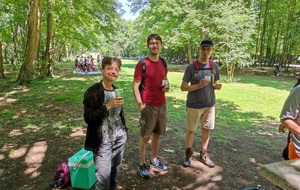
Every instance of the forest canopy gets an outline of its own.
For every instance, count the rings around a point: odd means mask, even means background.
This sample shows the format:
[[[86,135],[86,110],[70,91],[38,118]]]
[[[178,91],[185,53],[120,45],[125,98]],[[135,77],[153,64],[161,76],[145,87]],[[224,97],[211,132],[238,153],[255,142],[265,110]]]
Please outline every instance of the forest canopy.
[[[121,17],[124,12],[124,4],[116,0],[96,1],[98,0],[77,1],[67,0],[63,1],[55,0],[16,0],[12,2],[8,0],[0,0],[0,40],[0,78],[5,79],[3,64],[9,64],[11,68],[21,70],[16,82],[23,83],[29,83],[40,77],[53,77],[55,64],[63,59],[93,52],[121,57],[131,57],[135,58],[147,55],[146,40],[147,36],[152,33],[159,33],[163,38],[163,48],[161,55],[169,61],[180,58],[185,64],[198,57],[198,44],[203,39],[213,39],[215,51],[212,58],[222,64],[231,73],[227,76],[232,79],[236,66],[258,65],[271,66],[279,64],[284,67],[290,64],[296,64],[300,48],[299,43],[300,23],[300,5],[299,0],[283,0],[279,3],[275,1],[265,0],[240,0],[236,1],[212,0],[128,0],[127,3],[133,13],[138,13],[138,17],[134,20],[126,20]]]

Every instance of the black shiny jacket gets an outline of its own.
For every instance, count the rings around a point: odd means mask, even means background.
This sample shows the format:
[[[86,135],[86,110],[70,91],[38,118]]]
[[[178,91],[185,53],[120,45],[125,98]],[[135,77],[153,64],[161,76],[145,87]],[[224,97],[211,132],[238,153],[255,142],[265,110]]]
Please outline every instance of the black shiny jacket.
[[[87,129],[85,143],[85,149],[88,150],[92,151],[96,153],[101,149],[102,143],[102,133],[98,133],[98,131],[102,131],[102,120],[110,114],[107,110],[105,105],[103,105],[104,101],[104,89],[102,83],[102,79],[100,82],[88,88],[84,95],[84,101],[83,99],[84,109],[84,119],[87,124]],[[120,113],[120,116],[123,124],[126,128],[126,132],[127,130],[123,109],[123,106]],[[117,87],[113,85],[113,89],[117,88]]]

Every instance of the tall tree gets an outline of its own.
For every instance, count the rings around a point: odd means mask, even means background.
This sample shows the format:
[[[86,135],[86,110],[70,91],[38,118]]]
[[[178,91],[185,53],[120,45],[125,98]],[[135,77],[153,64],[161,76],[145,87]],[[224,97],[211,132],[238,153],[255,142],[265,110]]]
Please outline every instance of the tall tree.
[[[203,30],[204,32],[206,28],[205,23],[205,17],[207,17],[208,12],[206,11],[205,6],[208,2],[204,1],[182,0],[176,0],[162,1],[150,0],[150,7],[145,8],[140,12],[141,16],[137,21],[143,23],[139,25],[142,30],[143,27],[143,37],[150,33],[148,32],[154,33],[152,32],[158,33],[164,37],[164,47],[167,49],[171,48],[175,51],[181,48],[183,48],[185,52],[183,53],[184,57],[191,63],[193,55],[193,50],[198,44],[204,35]],[[201,11],[203,7],[205,11]]]
[[[30,3],[30,7],[28,17],[28,34],[26,47],[25,54],[24,63],[23,63],[17,80],[20,84],[27,83],[31,83],[34,78],[36,77],[34,68],[37,63],[38,59],[39,48],[41,31],[41,6],[42,0],[31,0]]]
[[[53,29],[52,25],[53,21],[52,8],[52,0],[47,0],[47,13],[48,11],[47,20],[47,34],[46,49],[44,54],[42,63],[41,68],[41,75],[53,76],[53,70],[54,66],[53,61],[53,55],[54,51],[53,46]]]
[[[3,63],[2,50],[2,43],[0,40],[0,79],[4,79],[5,78],[4,73]]]
[[[235,68],[238,64],[241,67],[252,64],[251,55],[251,43],[253,40],[253,35],[255,34],[255,30],[256,16],[254,10],[246,7],[243,1],[239,0],[237,1],[231,1],[221,2],[217,4],[212,4],[211,9],[213,16],[211,22],[215,27],[211,26],[211,30],[212,36],[215,36],[216,46],[216,52],[220,57],[226,67],[229,80],[233,80]]]

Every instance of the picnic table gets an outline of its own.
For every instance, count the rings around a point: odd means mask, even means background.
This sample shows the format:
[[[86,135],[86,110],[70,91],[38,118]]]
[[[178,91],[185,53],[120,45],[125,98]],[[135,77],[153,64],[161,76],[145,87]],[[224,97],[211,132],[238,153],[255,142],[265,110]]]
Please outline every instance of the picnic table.
[[[267,75],[272,73],[274,69],[273,67],[256,67],[254,71],[253,69],[254,73],[254,74],[261,75]]]
[[[259,170],[259,174],[264,177],[270,181],[275,185],[283,189],[284,190],[299,190],[300,188],[300,159],[295,159],[297,160],[290,160],[278,162],[273,163],[261,166]]]

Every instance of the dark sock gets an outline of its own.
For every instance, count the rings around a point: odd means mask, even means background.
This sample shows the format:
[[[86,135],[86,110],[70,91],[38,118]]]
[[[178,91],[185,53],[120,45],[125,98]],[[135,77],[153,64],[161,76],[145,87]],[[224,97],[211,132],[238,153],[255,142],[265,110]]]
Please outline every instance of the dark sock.
[[[191,149],[193,148],[187,148],[186,151],[186,155],[189,155],[189,157],[192,151]]]

